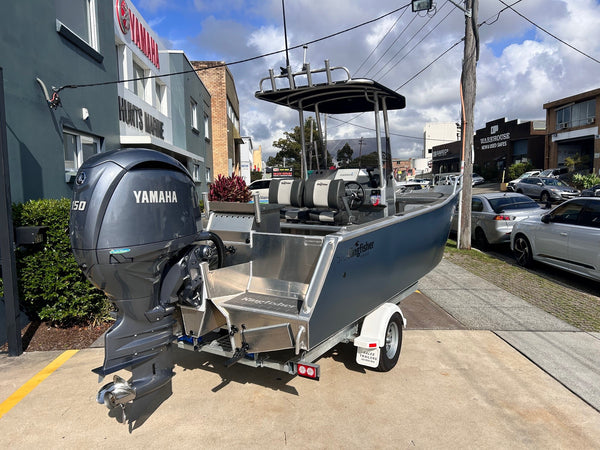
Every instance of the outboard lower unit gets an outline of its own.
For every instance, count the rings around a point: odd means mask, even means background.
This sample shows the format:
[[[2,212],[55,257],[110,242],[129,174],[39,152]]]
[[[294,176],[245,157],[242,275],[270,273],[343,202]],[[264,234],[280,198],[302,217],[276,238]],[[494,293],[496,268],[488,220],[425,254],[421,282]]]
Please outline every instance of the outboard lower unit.
[[[182,294],[187,302],[197,297],[201,302],[201,287],[200,262],[211,260],[215,247],[222,250],[222,243],[213,233],[201,233],[199,204],[194,183],[184,166],[170,156],[148,149],[127,149],[97,155],[87,160],[78,172],[75,183],[70,223],[71,243],[75,257],[82,270],[95,286],[104,291],[117,310],[117,320],[105,336],[105,363],[93,371],[103,376],[125,369],[130,370],[133,376],[127,381],[115,375],[115,380],[102,388],[97,399],[111,408],[120,406],[125,417],[125,404],[164,387],[169,395],[173,366],[169,350],[174,334],[174,305]],[[196,265],[196,270],[190,269],[190,265]],[[211,245],[200,241],[213,241]]]

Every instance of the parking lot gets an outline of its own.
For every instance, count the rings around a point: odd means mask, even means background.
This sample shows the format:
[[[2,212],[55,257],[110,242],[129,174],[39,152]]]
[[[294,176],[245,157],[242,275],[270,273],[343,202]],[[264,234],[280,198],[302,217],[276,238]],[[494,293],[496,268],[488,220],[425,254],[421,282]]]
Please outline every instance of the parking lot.
[[[40,377],[40,372],[62,352],[27,353],[19,358],[0,357],[0,366],[3,376],[0,380],[0,431],[5,448],[66,448],[126,446],[132,448],[191,445],[200,447],[297,448],[402,448],[406,447],[565,448],[598,448],[600,440],[600,373],[596,359],[600,351],[600,333],[585,333],[445,260],[420,283],[420,291],[402,302],[408,323],[398,366],[388,373],[378,373],[356,365],[353,345],[340,345],[320,359],[321,380],[317,382],[269,370],[237,366],[226,369],[221,359],[177,350],[173,394],[156,407],[153,413],[127,426],[94,401],[100,385],[90,370],[103,362],[102,348],[85,349],[75,353],[6,411],[6,403],[20,387]]]

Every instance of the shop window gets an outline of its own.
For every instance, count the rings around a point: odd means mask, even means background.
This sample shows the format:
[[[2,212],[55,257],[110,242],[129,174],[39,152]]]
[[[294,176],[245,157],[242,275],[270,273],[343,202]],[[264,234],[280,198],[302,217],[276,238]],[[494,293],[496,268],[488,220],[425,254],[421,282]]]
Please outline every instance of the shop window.
[[[134,94],[143,99],[145,99],[145,89],[146,85],[145,72],[144,68],[134,61],[133,64],[133,90]]]
[[[191,124],[191,128],[194,130],[198,130],[198,107],[197,103],[194,99],[190,99]]]
[[[98,50],[97,14],[96,9],[96,0],[55,0],[56,15],[57,19],[73,33],[95,50]]]
[[[63,145],[65,165],[65,178],[67,182],[72,181],[78,170],[85,160],[97,153],[99,153],[101,148],[101,143],[98,137],[82,134],[75,131],[67,130],[63,130]]]
[[[197,182],[201,182],[201,176],[200,169],[200,165],[194,163],[193,165],[192,176],[194,181]]]
[[[205,114],[204,117],[204,135],[206,140],[210,140],[210,127],[209,116]]]
[[[155,81],[154,102],[154,107],[162,113],[166,115],[166,86],[159,81]]]
[[[566,128],[589,125],[595,123],[595,115],[596,103],[595,99],[590,100],[570,105],[557,110],[556,113],[556,129],[558,130]]]

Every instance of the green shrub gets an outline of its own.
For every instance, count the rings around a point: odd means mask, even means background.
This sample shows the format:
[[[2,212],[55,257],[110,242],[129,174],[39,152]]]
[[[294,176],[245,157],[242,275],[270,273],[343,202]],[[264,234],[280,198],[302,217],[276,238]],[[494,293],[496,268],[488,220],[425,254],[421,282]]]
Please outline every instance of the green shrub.
[[[586,189],[590,188],[595,185],[600,184],[600,177],[593,174],[585,174],[587,175],[579,174],[574,174],[571,181],[574,186],[579,189]]]
[[[68,226],[71,201],[67,199],[55,200],[51,198],[13,205],[13,221],[15,226],[48,226],[45,243],[29,248],[20,247],[17,251],[17,270],[20,301],[23,308],[32,320],[38,319],[61,326],[96,323],[107,319],[110,306],[103,293],[92,286],[78,266],[71,251]]]
[[[507,182],[517,178],[524,173],[528,171],[533,169],[532,163],[526,162],[528,163],[521,163],[513,164],[507,168],[505,181]]]

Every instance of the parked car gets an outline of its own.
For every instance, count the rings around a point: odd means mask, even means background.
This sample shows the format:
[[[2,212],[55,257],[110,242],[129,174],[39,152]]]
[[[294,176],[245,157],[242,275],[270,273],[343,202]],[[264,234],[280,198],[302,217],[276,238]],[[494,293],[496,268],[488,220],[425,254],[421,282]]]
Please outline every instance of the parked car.
[[[250,183],[249,188],[251,190],[252,194],[259,193],[259,198],[261,203],[266,202],[268,203],[269,195],[269,187],[272,179],[260,179],[254,181]]]
[[[484,248],[491,244],[509,243],[511,234],[514,224],[529,217],[538,217],[544,214],[547,210],[540,208],[538,204],[527,196],[516,193],[486,193],[473,195],[471,205],[471,227],[472,239],[476,247]],[[458,212],[452,219],[451,231],[458,232]]]
[[[477,185],[482,184],[485,182],[485,179],[481,176],[476,173],[473,173],[472,176],[472,184],[473,186]]]
[[[520,181],[521,179],[533,176],[538,176],[541,172],[541,170],[530,170],[532,171],[527,171],[522,174],[517,178],[508,182],[507,186],[507,190],[510,191],[514,191],[514,185]]]
[[[538,175],[541,177],[547,177],[558,178],[562,175],[568,174],[569,170],[566,166],[561,168],[555,168],[547,169],[543,171]]]
[[[532,218],[519,222],[514,226],[511,241],[511,248],[518,264],[527,267],[538,261],[586,277],[600,281],[600,253],[599,249],[600,235],[600,198],[586,198],[573,199],[563,203],[539,218]]]
[[[545,177],[527,177],[515,184],[514,188],[516,192],[521,193],[533,198],[539,198],[541,202],[547,203],[554,201],[564,201],[579,196],[580,191],[555,178]]]
[[[595,185],[590,188],[586,189],[581,190],[581,196],[584,197],[600,197],[600,183],[599,185]]]
[[[460,175],[460,173],[441,173],[439,174],[435,174],[433,178],[433,185],[454,185],[454,184],[456,180]]]

